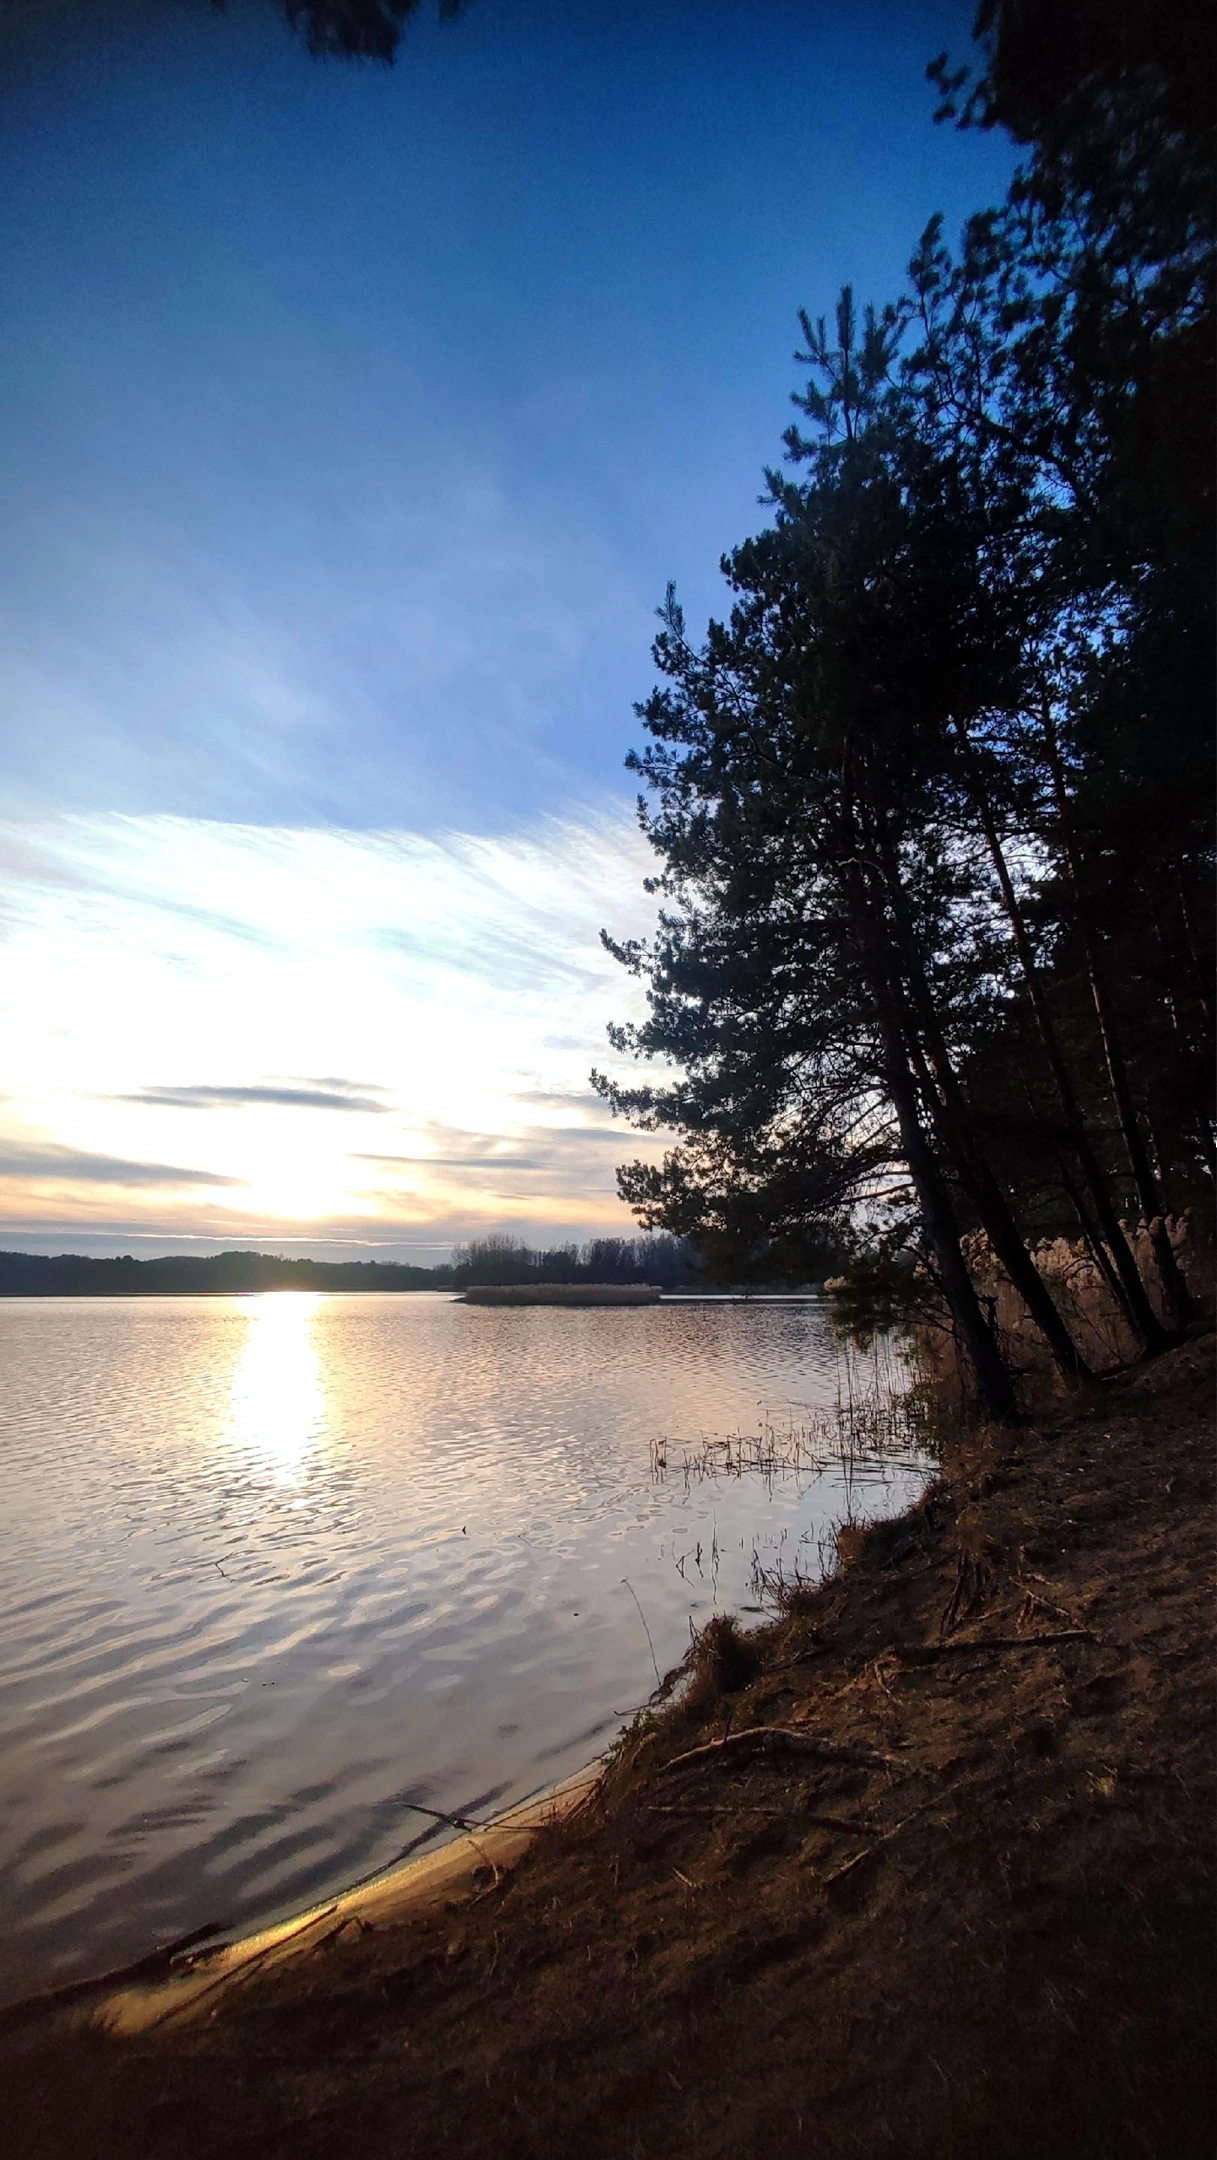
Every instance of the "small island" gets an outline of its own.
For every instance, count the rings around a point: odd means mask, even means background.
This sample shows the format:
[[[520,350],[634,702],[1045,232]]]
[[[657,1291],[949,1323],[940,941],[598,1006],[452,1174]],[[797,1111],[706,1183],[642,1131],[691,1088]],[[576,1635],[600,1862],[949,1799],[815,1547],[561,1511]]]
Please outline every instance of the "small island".
[[[559,1306],[572,1307],[656,1305],[663,1295],[659,1286],[647,1284],[597,1283],[512,1283],[488,1285],[470,1285],[456,1302],[493,1306]]]

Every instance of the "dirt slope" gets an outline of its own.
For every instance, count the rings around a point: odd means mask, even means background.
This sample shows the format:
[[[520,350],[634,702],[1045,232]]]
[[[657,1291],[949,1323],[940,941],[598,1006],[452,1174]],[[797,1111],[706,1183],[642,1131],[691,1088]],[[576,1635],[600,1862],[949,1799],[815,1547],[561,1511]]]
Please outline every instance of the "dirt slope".
[[[868,1538],[838,1580],[740,1651],[728,1637],[684,1707],[625,1748],[591,1807],[541,1839],[514,1873],[436,1916],[341,1936],[244,1990],[215,2017],[126,2044],[39,2018],[13,2021],[1,2043],[8,2153],[150,2160],[256,2155],[613,2160],[773,2160],[774,2155],[866,2160],[1185,2159],[1213,2152],[1212,1339],[1060,1413],[1054,1424],[970,1444],[916,1517]],[[797,1739],[739,1740],[756,1726],[781,1727]],[[728,1734],[729,1744],[676,1766],[673,1758]]]

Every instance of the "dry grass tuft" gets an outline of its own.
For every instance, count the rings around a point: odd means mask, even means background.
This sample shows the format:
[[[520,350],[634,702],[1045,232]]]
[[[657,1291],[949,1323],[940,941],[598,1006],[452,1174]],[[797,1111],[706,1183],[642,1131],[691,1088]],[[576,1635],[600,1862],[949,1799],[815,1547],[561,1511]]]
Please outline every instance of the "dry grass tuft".
[[[702,1715],[725,1695],[738,1693],[755,1679],[761,1667],[761,1656],[753,1637],[741,1630],[734,1616],[721,1613],[710,1619],[694,1637],[686,1661],[690,1680],[681,1702],[682,1711]]]

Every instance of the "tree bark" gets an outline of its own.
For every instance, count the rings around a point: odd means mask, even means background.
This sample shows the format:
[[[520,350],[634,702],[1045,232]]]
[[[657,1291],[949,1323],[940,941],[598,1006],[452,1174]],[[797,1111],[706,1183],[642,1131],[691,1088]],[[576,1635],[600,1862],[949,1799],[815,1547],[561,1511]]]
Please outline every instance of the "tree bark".
[[[1146,1221],[1168,1309],[1177,1328],[1185,1328],[1195,1315],[1193,1302],[1179,1270],[1165,1225],[1163,1198],[1142,1137],[1115,1016],[1099,954],[1099,943],[1083,893],[1064,772],[1050,707],[1045,697],[1042,707],[1043,730],[1060,832],[1061,852],[1073,898],[1074,910],[1085,953],[1093,1003],[1100,1032],[1111,1092],[1139,1202]]]
[[[1074,1210],[1087,1247],[1106,1283],[1117,1309],[1135,1336],[1137,1328],[1124,1293],[1123,1285],[1101,1233],[1091,1220],[1082,1194],[1078,1189],[1063,1160],[1058,1167],[1062,1186]]]
[[[1089,1138],[1048,1005],[1042,981],[988,799],[979,778],[965,728],[954,723],[968,769],[968,785],[983,828],[1024,981],[1063,1114],[1069,1139],[1091,1197],[1102,1237],[1120,1277],[1126,1314],[1147,1353],[1155,1356],[1170,1346],[1172,1338],[1153,1310],[1133,1252],[1123,1232],[1104,1175]]]
[[[884,896],[891,913],[900,954],[901,972],[913,1004],[934,1085],[930,1107],[939,1133],[974,1201],[994,1251],[1050,1349],[1060,1372],[1070,1385],[1080,1385],[1092,1376],[1028,1251],[1011,1210],[975,1134],[973,1122],[949,1054],[910,925],[892,841],[880,825],[877,836],[884,876]]]
[[[994,1422],[1011,1424],[1019,1421],[1012,1379],[963,1257],[957,1218],[946,1186],[922,1127],[916,1089],[901,1033],[885,993],[876,996],[880,1019],[885,1079],[896,1112],[902,1148],[917,1194],[930,1244],[947,1298],[971,1363],[981,1403]]]
[[[996,1423],[1011,1424],[1020,1421],[1012,1379],[962,1254],[959,1226],[950,1194],[922,1125],[918,1095],[899,1012],[872,909],[853,851],[842,874],[879,1025],[885,1083],[896,1114],[901,1144],[944,1291],[973,1370],[981,1405]]]

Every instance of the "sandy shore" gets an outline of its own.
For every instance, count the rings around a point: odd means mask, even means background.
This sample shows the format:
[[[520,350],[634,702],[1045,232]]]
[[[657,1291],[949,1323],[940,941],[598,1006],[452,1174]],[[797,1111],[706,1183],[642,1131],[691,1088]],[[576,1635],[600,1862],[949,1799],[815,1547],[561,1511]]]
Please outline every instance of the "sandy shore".
[[[437,1851],[399,1865],[288,1918],[216,1947],[207,1944],[147,1958],[134,1968],[80,1982],[0,2013],[0,2030],[53,2018],[61,2031],[94,2029],[125,2037],[180,2026],[228,2008],[243,1987],[291,1959],[309,1955],[352,1929],[357,1934],[423,1917],[490,1884],[519,1863],[540,1830],[552,1829],[589,1798],[603,1772],[596,1761],[570,1778],[450,1841]]]

